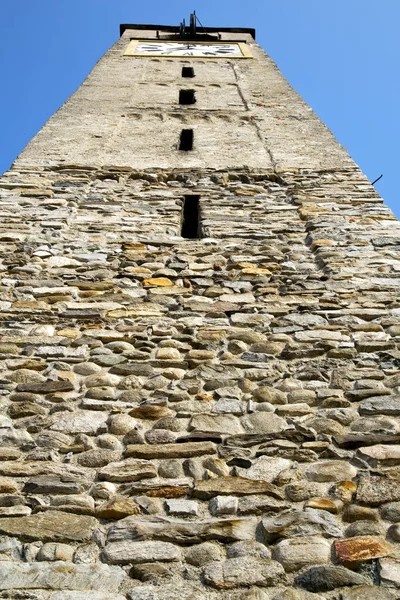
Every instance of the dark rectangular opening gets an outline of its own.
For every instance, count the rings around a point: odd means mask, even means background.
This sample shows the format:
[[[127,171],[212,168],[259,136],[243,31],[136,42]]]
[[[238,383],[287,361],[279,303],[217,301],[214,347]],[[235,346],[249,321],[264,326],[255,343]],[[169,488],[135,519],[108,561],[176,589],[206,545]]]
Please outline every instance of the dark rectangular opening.
[[[196,101],[195,95],[195,91],[192,89],[183,89],[179,91],[179,104],[183,105],[187,105],[194,104]]]
[[[201,237],[201,233],[199,217],[199,202],[200,196],[196,195],[186,195],[184,198],[183,204],[182,225],[181,236],[185,238],[198,239]]]
[[[194,71],[193,67],[182,67],[182,77],[188,78],[192,78],[195,77]]]
[[[193,148],[193,142],[194,136],[193,129],[183,129],[180,136],[180,141],[179,150],[184,151],[191,151]]]

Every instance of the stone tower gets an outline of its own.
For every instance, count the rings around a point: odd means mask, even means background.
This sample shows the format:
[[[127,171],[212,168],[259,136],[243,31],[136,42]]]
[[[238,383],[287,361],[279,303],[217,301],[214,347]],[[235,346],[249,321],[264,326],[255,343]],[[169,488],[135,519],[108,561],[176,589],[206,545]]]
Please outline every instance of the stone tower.
[[[0,412],[0,598],[21,600],[345,600],[398,598],[400,583],[400,420],[399,223],[349,156],[287,82],[247,29],[196,29],[194,19],[189,27],[123,25],[120,40],[107,52],[81,87],[47,123],[0,181],[1,212],[0,231],[1,381]]]

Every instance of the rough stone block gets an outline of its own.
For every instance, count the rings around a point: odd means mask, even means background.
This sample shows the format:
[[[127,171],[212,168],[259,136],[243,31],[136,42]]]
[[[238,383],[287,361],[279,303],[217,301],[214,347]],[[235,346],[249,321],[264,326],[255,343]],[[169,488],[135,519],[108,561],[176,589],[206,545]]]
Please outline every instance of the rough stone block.
[[[245,557],[228,559],[224,562],[211,563],[204,568],[204,580],[206,584],[216,589],[233,589],[239,587],[256,585],[266,587],[275,585],[284,579],[284,572],[283,568],[278,562],[267,560],[262,560],[250,557],[246,558]]]
[[[370,536],[359,536],[343,540],[339,540],[334,542],[335,553],[339,561],[343,563],[355,563],[383,557],[390,555],[395,549],[383,539],[378,537]]]
[[[18,536],[22,539],[30,540],[53,541],[86,541],[90,539],[93,532],[98,523],[96,519],[89,516],[79,515],[58,511],[46,511],[48,512],[35,514],[24,517],[13,517],[0,519],[0,532],[7,535]]]
[[[310,536],[305,538],[300,537],[284,540],[275,545],[272,555],[273,559],[281,563],[287,572],[299,571],[301,568],[329,562],[331,553],[331,543],[327,540],[322,538]]]
[[[211,540],[218,540],[226,543],[242,540],[254,539],[257,522],[254,518],[215,519],[188,521],[172,519],[165,517],[151,517],[128,517],[118,522],[110,528],[108,535],[108,542],[117,542],[135,539],[154,539],[182,544],[194,544]]]
[[[120,584],[126,576],[123,570],[119,568],[101,564],[91,565],[76,565],[68,562],[36,563],[29,564],[23,563],[15,563],[0,561],[0,590],[25,589],[32,590],[36,589],[55,590],[93,590],[105,592],[117,592]]]
[[[103,552],[103,557],[108,563],[113,564],[143,563],[154,562],[168,562],[181,560],[181,549],[171,543],[156,541],[142,541],[138,542],[126,541],[122,542],[112,543],[108,544]]]
[[[223,515],[236,514],[238,509],[238,498],[231,496],[216,496],[210,500],[209,509],[212,515],[217,516]]]

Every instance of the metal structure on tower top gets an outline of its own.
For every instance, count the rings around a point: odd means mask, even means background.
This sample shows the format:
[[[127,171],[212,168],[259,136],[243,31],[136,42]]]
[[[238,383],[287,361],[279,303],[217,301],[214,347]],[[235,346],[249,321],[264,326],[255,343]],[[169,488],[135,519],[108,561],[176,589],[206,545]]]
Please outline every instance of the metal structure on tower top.
[[[200,25],[201,29],[203,30],[204,34],[208,34],[206,30],[201,23],[197,16],[195,10],[190,16],[190,23],[189,28],[186,24],[185,18],[180,24],[179,31],[179,35],[181,39],[194,39],[198,34],[197,28],[198,29],[197,25]]]

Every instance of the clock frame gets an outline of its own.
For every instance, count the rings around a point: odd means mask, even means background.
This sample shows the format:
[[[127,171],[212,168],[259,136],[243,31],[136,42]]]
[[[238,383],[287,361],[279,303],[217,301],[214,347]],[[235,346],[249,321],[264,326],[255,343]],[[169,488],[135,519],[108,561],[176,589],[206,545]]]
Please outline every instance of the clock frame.
[[[217,58],[242,59],[253,58],[247,44],[242,42],[208,42],[189,41],[143,40],[138,39],[131,40],[123,56],[147,57],[186,58]]]

